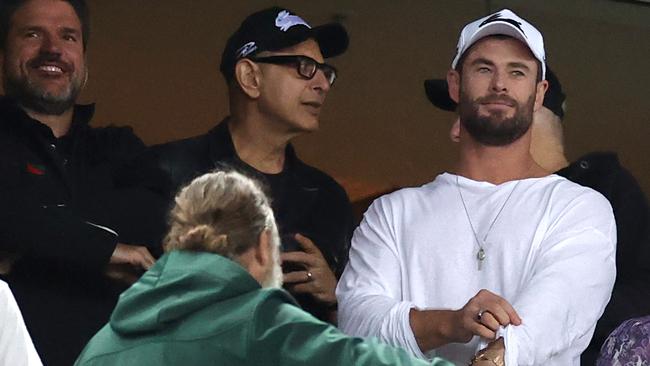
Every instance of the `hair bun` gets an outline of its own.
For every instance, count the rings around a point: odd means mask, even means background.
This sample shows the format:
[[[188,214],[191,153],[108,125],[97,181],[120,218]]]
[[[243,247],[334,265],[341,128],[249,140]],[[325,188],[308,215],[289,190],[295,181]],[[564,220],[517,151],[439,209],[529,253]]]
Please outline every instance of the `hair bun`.
[[[217,233],[215,229],[207,225],[199,225],[190,229],[186,234],[182,235],[179,239],[180,244],[187,249],[198,249],[205,248],[207,245],[210,249],[215,250],[222,249],[227,246],[227,235]]]

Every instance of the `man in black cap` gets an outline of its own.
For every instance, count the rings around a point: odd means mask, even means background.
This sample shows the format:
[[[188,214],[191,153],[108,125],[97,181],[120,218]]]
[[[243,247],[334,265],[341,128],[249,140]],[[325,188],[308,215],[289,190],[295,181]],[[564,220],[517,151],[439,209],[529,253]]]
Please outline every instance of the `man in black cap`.
[[[336,69],[323,60],[345,52],[348,44],[348,34],[341,25],[334,23],[312,28],[307,22],[287,9],[273,7],[249,15],[229,39],[223,52],[220,69],[227,82],[230,101],[230,115],[206,134],[153,147],[152,151],[157,154],[162,166],[169,174],[174,190],[201,174],[227,166],[248,172],[266,183],[269,189],[273,207],[281,235],[286,286],[304,308],[321,319],[334,322],[337,303],[334,291],[338,277],[345,264],[353,220],[349,201],[343,188],[326,174],[305,164],[298,159],[290,143],[293,138],[317,130],[324,101],[337,76]]]
[[[532,128],[531,154],[537,163],[546,169],[581,185],[594,189],[606,197],[612,206],[617,226],[617,278],[610,301],[596,327],[593,338],[581,357],[582,364],[589,365],[595,364],[601,346],[610,332],[625,320],[650,313],[650,290],[648,286],[650,282],[650,229],[648,201],[636,180],[629,171],[621,165],[616,154],[612,152],[592,152],[570,163],[565,154],[563,127],[566,96],[556,75],[548,67],[547,72],[548,88],[544,98],[543,107],[534,113]],[[438,79],[425,80],[425,89],[428,99],[438,108],[448,111],[455,111],[457,105],[449,96],[446,80]],[[456,141],[458,136],[457,121],[452,128],[451,135],[452,140]]]

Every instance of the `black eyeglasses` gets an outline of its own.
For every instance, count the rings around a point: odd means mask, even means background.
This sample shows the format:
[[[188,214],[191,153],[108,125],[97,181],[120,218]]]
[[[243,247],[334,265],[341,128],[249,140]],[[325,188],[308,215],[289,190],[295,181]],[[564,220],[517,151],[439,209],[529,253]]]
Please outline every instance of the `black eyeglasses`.
[[[308,80],[313,78],[319,69],[323,71],[323,73],[328,81],[330,86],[332,86],[337,76],[337,70],[332,66],[324,63],[320,63],[310,57],[301,55],[275,55],[277,56],[259,57],[249,57],[249,59],[255,62],[266,63],[280,65],[294,65],[299,75]]]

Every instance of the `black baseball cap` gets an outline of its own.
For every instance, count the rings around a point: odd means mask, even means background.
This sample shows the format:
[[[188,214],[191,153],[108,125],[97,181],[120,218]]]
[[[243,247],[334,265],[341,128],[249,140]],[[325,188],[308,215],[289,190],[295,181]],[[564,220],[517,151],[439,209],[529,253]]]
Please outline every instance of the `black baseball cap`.
[[[443,110],[452,112],[456,110],[458,104],[450,98],[448,91],[448,85],[446,79],[430,79],[424,81],[424,86],[427,97],[433,105]],[[546,76],[548,83],[548,88],[544,97],[543,106],[550,110],[562,120],[564,116],[564,104],[566,96],[563,92],[559,80],[552,70],[547,65]]]
[[[455,111],[457,107],[457,103],[450,98],[448,90],[448,84],[446,79],[430,79],[424,81],[424,86],[426,94],[430,102],[435,106],[442,110],[451,112]]]
[[[562,120],[564,116],[564,111],[566,95],[563,92],[561,84],[559,80],[552,70],[547,66],[546,79],[548,82],[548,88],[546,92],[544,97],[543,106],[550,110]]]
[[[263,51],[277,51],[297,44],[311,38],[317,41],[324,58],[330,58],[341,54],[346,51],[349,43],[348,33],[340,23],[330,23],[316,27],[312,27],[305,21],[286,8],[272,7],[249,15],[229,38],[222,55],[220,70],[228,81],[232,78],[237,61],[243,58],[254,55]]]

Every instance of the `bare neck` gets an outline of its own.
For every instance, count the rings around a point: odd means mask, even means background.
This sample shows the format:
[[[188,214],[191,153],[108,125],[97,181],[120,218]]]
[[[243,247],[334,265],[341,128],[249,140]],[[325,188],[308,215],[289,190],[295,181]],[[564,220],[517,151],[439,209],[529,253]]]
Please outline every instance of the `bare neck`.
[[[262,118],[252,118],[250,115],[245,118],[234,116],[229,120],[229,129],[237,155],[243,161],[257,170],[264,173],[271,174],[276,174],[283,171],[285,160],[285,153],[287,145],[293,136],[287,134],[273,128],[272,124]]]
[[[489,182],[495,184],[499,184],[514,180],[536,177],[543,177],[550,173],[534,161],[529,151],[530,141],[530,136],[528,133],[518,140],[507,146],[488,146],[480,144],[465,134],[467,138],[461,138],[460,153],[460,158],[457,167],[457,173],[472,180]]]
[[[60,115],[55,115],[39,113],[29,109],[23,108],[27,115],[33,119],[36,120],[49,127],[56,138],[59,138],[67,134],[69,130],[72,123],[73,113],[72,107]]]
[[[563,128],[561,119],[552,112],[546,108],[542,108],[534,114],[533,123],[531,127],[532,133],[530,150],[533,157],[538,164],[548,171],[554,172],[566,167],[569,163],[565,154]]]
[[[549,146],[544,146],[542,145],[537,147],[537,149],[531,149],[531,153],[534,157],[535,161],[543,168],[550,172],[555,172],[564,168],[570,165],[568,161],[562,147],[557,145]],[[546,148],[543,152],[539,152],[540,148]]]

